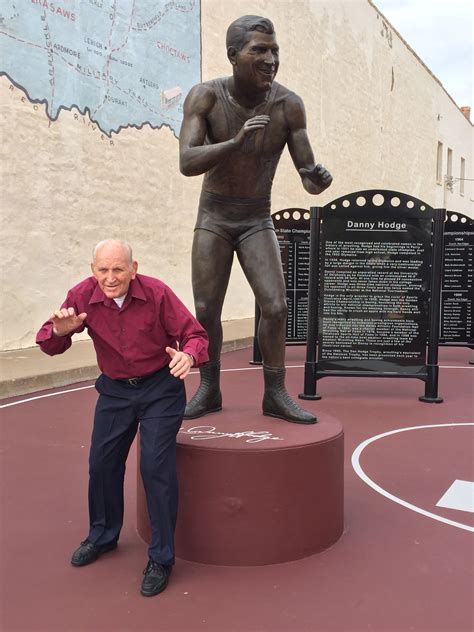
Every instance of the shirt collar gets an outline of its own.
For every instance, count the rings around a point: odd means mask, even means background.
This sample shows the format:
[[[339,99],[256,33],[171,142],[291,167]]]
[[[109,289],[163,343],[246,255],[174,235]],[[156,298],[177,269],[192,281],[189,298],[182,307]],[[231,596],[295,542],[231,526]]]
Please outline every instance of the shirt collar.
[[[128,303],[129,302],[128,298],[135,298],[146,302],[147,300],[143,289],[138,276],[136,278],[131,280],[130,284],[125,301]],[[107,298],[103,291],[100,289],[99,285],[96,280],[96,285],[88,304],[93,304],[103,302],[107,306],[115,305],[115,302],[111,299]]]
[[[139,275],[137,275],[135,279],[132,280],[130,284],[128,293],[132,298],[136,298],[146,302],[147,300],[146,296],[141,283]]]

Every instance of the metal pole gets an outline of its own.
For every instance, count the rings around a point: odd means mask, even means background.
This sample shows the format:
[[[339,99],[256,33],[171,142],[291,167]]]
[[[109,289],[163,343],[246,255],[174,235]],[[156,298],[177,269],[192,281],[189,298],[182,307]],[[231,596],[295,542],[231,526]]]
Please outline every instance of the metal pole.
[[[318,337],[318,322],[319,310],[318,306],[319,284],[319,260],[320,238],[320,207],[311,207],[310,228],[310,264],[309,275],[307,347],[304,375],[304,392],[299,394],[299,399],[307,399],[318,400],[322,397],[316,393],[317,368],[316,355],[316,349]]]
[[[444,400],[438,396],[438,378],[439,374],[438,359],[439,334],[440,326],[440,312],[443,254],[443,241],[444,225],[446,214],[446,209],[436,209],[434,218],[433,237],[431,279],[429,321],[429,333],[427,357],[427,379],[425,383],[425,395],[418,398],[421,401],[431,403],[440,403]]]

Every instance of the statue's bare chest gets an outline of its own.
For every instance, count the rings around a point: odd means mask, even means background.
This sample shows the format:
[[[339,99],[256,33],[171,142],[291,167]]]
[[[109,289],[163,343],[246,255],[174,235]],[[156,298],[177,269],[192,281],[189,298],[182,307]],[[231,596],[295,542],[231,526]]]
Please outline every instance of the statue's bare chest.
[[[288,131],[285,119],[282,102],[274,104],[268,109],[266,102],[255,108],[245,108],[235,103],[224,103],[218,98],[207,118],[208,128],[207,132],[208,140],[212,144],[226,141],[235,137],[247,120],[261,114],[266,114],[270,117],[270,121],[264,128],[249,134],[242,148],[243,153],[274,154],[281,151],[286,143],[288,135]]]

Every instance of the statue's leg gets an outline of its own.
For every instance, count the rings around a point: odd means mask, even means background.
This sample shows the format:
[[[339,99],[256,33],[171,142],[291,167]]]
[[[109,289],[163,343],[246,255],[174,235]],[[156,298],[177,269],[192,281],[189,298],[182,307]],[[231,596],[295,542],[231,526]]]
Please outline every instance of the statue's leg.
[[[255,233],[238,244],[236,250],[240,264],[253,291],[261,312],[258,333],[258,339],[264,362],[266,365],[284,367],[285,353],[285,339],[287,312],[286,292],[279,248],[274,231],[266,229]]]
[[[285,388],[285,369],[284,365],[287,309],[286,302],[286,292],[278,243],[273,230],[262,230],[245,239],[237,246],[236,251],[243,270],[252,288],[261,312],[258,335],[259,344],[262,353],[265,388],[262,413],[297,423],[315,423],[316,419],[314,415],[298,406],[291,398]]]
[[[222,409],[222,400],[220,388],[220,356],[222,345],[222,336],[221,313],[231,271],[234,250],[232,244],[217,234],[206,230],[199,229],[194,232],[194,237],[192,253],[192,279],[196,316],[199,321],[208,333],[209,341],[209,362],[200,368],[201,381],[198,389],[186,407],[184,418],[190,419],[199,417]]]

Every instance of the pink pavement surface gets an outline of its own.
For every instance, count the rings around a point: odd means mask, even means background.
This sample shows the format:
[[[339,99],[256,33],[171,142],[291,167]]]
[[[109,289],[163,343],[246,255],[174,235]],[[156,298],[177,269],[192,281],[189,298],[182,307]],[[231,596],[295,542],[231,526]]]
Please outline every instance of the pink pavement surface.
[[[146,560],[146,545],[136,532],[136,451],[133,446],[127,466],[125,524],[118,549],[85,568],[72,568],[69,556],[87,533],[87,461],[95,394],[90,382],[1,401],[1,566],[0,629],[4,632],[198,632],[314,632],[318,631],[371,632],[467,632],[473,629],[473,513],[436,507],[438,500],[456,479],[474,481],[473,368],[467,364],[473,353],[466,349],[444,348],[440,350],[440,391],[444,404],[419,403],[424,383],[413,379],[358,378],[323,378],[317,388],[323,399],[318,402],[299,402],[315,412],[320,420],[337,419],[343,424],[345,437],[345,528],[342,537],[327,551],[295,562],[257,567],[231,567],[197,564],[178,559],[167,590],[155,598],[140,597],[139,589]],[[260,408],[262,385],[261,371],[223,371],[224,410],[218,415],[234,414],[243,403]],[[350,459],[359,444],[381,434],[412,427],[417,429],[390,434],[366,446],[358,462],[367,476],[387,492],[427,512],[453,521],[458,527],[405,507],[373,489],[356,474]],[[294,397],[302,390],[304,349],[290,346],[287,357],[289,393]],[[224,369],[249,369],[250,349],[224,355]],[[196,389],[199,377],[195,373],[186,380],[189,396]],[[275,433],[285,421],[274,420]]]

